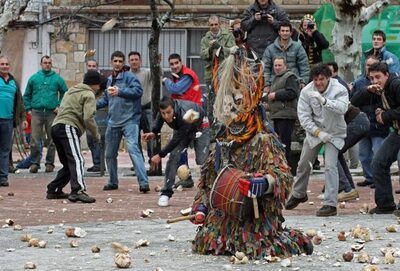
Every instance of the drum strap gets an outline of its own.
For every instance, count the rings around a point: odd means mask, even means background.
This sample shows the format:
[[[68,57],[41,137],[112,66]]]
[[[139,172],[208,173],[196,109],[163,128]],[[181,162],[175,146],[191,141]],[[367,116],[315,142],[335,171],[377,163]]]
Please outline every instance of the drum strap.
[[[221,167],[224,167],[225,162],[229,162],[229,152],[234,142],[233,140],[229,142],[223,141],[219,141],[217,138],[216,141],[216,146],[215,157],[214,168],[217,173],[219,171]]]

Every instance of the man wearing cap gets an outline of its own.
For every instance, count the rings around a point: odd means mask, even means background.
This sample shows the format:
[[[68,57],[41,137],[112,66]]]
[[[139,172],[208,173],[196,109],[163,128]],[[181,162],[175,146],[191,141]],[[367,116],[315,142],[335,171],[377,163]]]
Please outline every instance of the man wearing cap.
[[[56,117],[52,126],[51,134],[59,156],[60,161],[63,166],[57,173],[55,178],[47,187],[47,199],[62,199],[67,198],[73,202],[80,201],[86,203],[94,203],[95,199],[86,194],[86,186],[83,179],[84,173],[84,160],[81,154],[80,147],[80,136],[88,129],[94,137],[96,143],[100,142],[100,138],[94,117],[96,110],[96,103],[95,94],[99,91],[101,82],[100,75],[97,71],[89,71],[85,74],[83,82],[69,89],[64,96]],[[71,193],[68,195],[62,191],[69,181],[71,185]]]

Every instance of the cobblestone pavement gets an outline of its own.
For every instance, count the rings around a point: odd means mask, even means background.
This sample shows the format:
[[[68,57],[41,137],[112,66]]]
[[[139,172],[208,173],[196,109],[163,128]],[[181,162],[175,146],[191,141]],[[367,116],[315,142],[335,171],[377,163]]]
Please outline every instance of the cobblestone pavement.
[[[172,224],[169,230],[165,225],[166,218],[179,216],[179,210],[189,206],[195,193],[195,189],[190,189],[175,193],[171,201],[171,207],[161,208],[157,206],[158,193],[153,190],[157,185],[162,185],[163,177],[150,177],[151,193],[144,195],[139,193],[136,177],[129,176],[131,163],[126,153],[121,152],[119,157],[120,163],[120,188],[116,191],[102,191],[102,186],[107,182],[107,177],[86,177],[88,192],[98,200],[95,204],[74,204],[67,201],[45,199],[46,184],[54,177],[55,173],[45,173],[31,174],[26,170],[10,175],[10,187],[0,187],[0,225],[4,224],[5,219],[10,218],[23,227],[23,231],[15,231],[11,228],[0,228],[0,270],[22,270],[26,261],[34,261],[40,270],[115,270],[111,242],[120,242],[130,247],[133,264],[132,270],[155,270],[157,266],[165,270],[355,270],[362,270],[363,265],[359,263],[341,263],[338,267],[336,261],[355,241],[338,242],[336,236],[341,229],[347,232],[358,224],[370,228],[375,240],[365,244],[364,250],[383,261],[379,249],[391,244],[395,247],[400,247],[400,233],[387,233],[384,228],[390,224],[397,224],[395,217],[388,215],[380,216],[360,215],[359,210],[363,202],[373,206],[373,190],[369,188],[358,188],[360,200],[348,202],[344,209],[338,209],[339,216],[331,218],[318,218],[314,216],[315,212],[321,205],[321,201],[317,197],[323,185],[323,175],[313,175],[309,187],[309,201],[292,211],[284,211],[286,226],[321,231],[325,239],[320,246],[316,246],[314,255],[310,257],[301,256],[292,258],[292,266],[286,268],[277,263],[267,263],[262,260],[258,265],[253,262],[247,265],[229,266],[229,256],[204,256],[191,253],[191,241],[195,235],[196,227],[188,222]],[[67,226],[80,226],[89,233],[85,238],[77,239],[79,247],[71,249],[64,231]],[[29,247],[19,240],[21,235],[26,233],[48,242],[47,248],[42,249]],[[379,264],[380,270],[400,270],[399,257],[394,265]],[[155,211],[151,218],[141,218],[139,212],[150,207]],[[150,246],[137,249],[133,245],[140,239],[150,240]],[[96,244],[102,249],[98,256],[91,253],[90,247]],[[54,225],[54,234],[47,234],[48,225]],[[170,233],[177,241],[171,242],[166,239]],[[396,190],[400,187],[396,177],[393,183]],[[198,177],[198,168],[193,165],[194,175]],[[355,181],[361,181],[363,177],[356,177]],[[106,202],[111,197],[112,203]],[[57,162],[56,169],[61,168]],[[14,196],[8,196],[11,191]],[[85,157],[90,157],[86,152]]]
[[[314,229],[324,237],[321,244],[316,246],[312,256],[300,256],[291,258],[292,263],[290,267],[282,267],[280,263],[269,263],[264,260],[243,265],[230,265],[228,256],[199,255],[191,253],[191,242],[195,235],[196,227],[188,222],[176,223],[167,228],[165,220],[148,218],[138,221],[108,222],[94,223],[54,225],[54,231],[51,235],[47,233],[49,227],[44,225],[27,227],[20,231],[14,231],[12,227],[0,229],[0,270],[6,271],[22,270],[26,262],[31,261],[37,265],[37,270],[117,270],[113,261],[114,252],[111,247],[111,242],[119,242],[129,247],[132,260],[132,270],[154,270],[158,267],[165,271],[180,270],[311,270],[362,270],[365,264],[354,262],[342,262],[341,255],[346,251],[350,250],[351,245],[357,243],[349,236],[347,241],[338,241],[336,236],[340,230],[348,232],[358,223],[369,228],[374,240],[365,243],[364,251],[372,257],[376,257],[381,263],[377,265],[382,270],[400,270],[400,258],[395,258],[396,262],[392,265],[383,264],[383,257],[379,248],[390,246],[400,249],[400,233],[386,233],[385,226],[396,223],[395,217],[389,215],[373,216],[361,215],[346,215],[333,218],[318,218],[314,216],[288,216],[285,226],[301,228],[305,230]],[[23,234],[29,234],[38,239],[47,241],[47,248],[42,248],[27,247],[27,243],[21,242],[19,237]],[[85,238],[67,238],[64,232],[66,227],[79,226],[88,232]],[[145,239],[149,241],[149,246],[145,247],[135,248],[135,243],[140,239]],[[99,246],[101,250],[98,256],[90,251],[93,245]],[[71,248],[69,244],[71,240],[78,241],[79,247]],[[169,235],[175,238],[175,242],[168,240]]]

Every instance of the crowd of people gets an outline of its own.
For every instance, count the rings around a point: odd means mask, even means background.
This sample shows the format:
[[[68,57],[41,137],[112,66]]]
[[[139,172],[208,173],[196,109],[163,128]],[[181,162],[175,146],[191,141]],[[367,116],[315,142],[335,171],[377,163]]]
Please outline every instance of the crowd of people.
[[[269,0],[257,0],[244,11],[243,18],[232,21],[229,29],[223,29],[220,19],[214,15],[208,19],[209,30],[201,40],[200,56],[204,60],[205,90],[201,88],[200,81],[195,72],[184,64],[180,55],[173,53],[167,58],[172,76],[160,78],[168,96],[161,99],[158,117],[153,119],[151,104],[153,81],[150,70],[142,68],[141,52],[129,51],[127,59],[122,51],[114,51],[110,58],[112,74],[107,78],[100,74],[95,59],[87,59],[83,82],[68,89],[63,79],[52,70],[52,58],[44,55],[40,60],[41,69],[30,78],[22,95],[18,84],[10,72],[10,60],[5,56],[0,56],[0,155],[0,186],[8,186],[9,166],[13,167],[11,155],[12,135],[14,127],[31,127],[31,136],[27,137],[30,151],[29,159],[19,166],[34,174],[39,171],[43,145],[47,148],[44,172],[53,172],[56,150],[62,166],[55,178],[47,187],[47,199],[64,199],[92,203],[96,200],[87,194],[84,179],[84,160],[81,154],[80,137],[86,132],[93,164],[87,171],[96,172],[100,170],[100,154],[104,151],[109,178],[103,190],[118,190],[118,151],[123,137],[139,183],[139,191],[143,193],[150,191],[148,177],[161,160],[169,155],[158,206],[167,207],[173,192],[178,166],[188,163],[187,148],[194,146],[197,164],[202,166],[210,152],[210,143],[215,142],[224,127],[214,116],[218,75],[216,68],[237,48],[245,48],[252,59],[263,66],[263,107],[274,130],[283,144],[286,158],[290,166],[294,167],[291,148],[294,134],[304,134],[301,153],[291,194],[284,207],[289,210],[308,200],[307,187],[313,164],[317,163],[320,150],[324,147],[325,186],[323,196],[324,206],[316,212],[317,216],[332,216],[337,214],[337,201],[355,200],[359,197],[344,154],[358,143],[360,160],[366,180],[355,185],[375,188],[375,207],[369,212],[379,214],[398,213],[392,189],[390,166],[398,160],[400,147],[400,94],[397,90],[400,86],[400,64],[397,56],[385,49],[386,35],[379,29],[372,34],[372,48],[365,53],[361,66],[362,74],[352,82],[345,82],[338,74],[337,63],[323,61],[322,50],[329,48],[329,42],[319,30],[313,16],[308,14],[303,17],[297,30],[291,23],[286,11]],[[153,140],[165,122],[174,131],[171,140],[156,153]],[[107,130],[102,140],[96,126],[96,109],[108,108]],[[150,171],[146,168],[140,140],[146,140]],[[193,187],[193,181],[190,177],[182,183],[183,187]],[[69,194],[62,190],[69,182],[72,186]],[[131,69],[124,68],[127,61]]]

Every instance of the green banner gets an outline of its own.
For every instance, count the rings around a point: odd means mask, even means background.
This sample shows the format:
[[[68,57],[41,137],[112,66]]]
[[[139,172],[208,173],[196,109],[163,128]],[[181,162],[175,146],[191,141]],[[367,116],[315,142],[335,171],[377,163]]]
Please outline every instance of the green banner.
[[[332,41],[332,32],[335,22],[335,11],[332,5],[330,4],[323,4],[313,15],[316,21],[318,28],[318,29],[326,38],[329,42],[331,45]],[[334,61],[334,57],[333,55],[329,49],[327,49],[322,51],[322,57],[324,62]]]
[[[400,58],[400,5],[391,5],[379,14],[371,18],[368,24],[363,28],[362,35],[362,52],[372,48],[372,32],[379,29],[384,31],[387,37],[386,48],[391,52],[395,54]],[[335,22],[335,11],[332,4],[324,4],[313,14],[317,23],[319,31],[322,32],[329,42],[332,43],[332,32]],[[334,60],[333,54],[328,49],[323,51],[323,61],[326,62]]]

